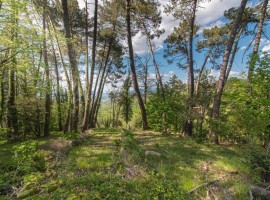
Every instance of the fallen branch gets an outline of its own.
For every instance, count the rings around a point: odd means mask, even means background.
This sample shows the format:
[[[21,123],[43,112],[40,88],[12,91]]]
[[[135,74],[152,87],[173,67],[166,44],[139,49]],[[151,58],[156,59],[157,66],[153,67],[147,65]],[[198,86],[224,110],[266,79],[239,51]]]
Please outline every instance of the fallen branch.
[[[252,193],[258,195],[263,196],[266,200],[270,200],[270,191],[267,190],[267,189],[257,186],[251,186],[252,190]]]
[[[250,196],[250,200],[254,200],[253,194],[251,190],[249,192]]]
[[[196,188],[191,189],[188,193],[191,193],[202,187],[207,186],[213,184],[221,179],[217,179],[212,181],[207,182],[195,187]]]

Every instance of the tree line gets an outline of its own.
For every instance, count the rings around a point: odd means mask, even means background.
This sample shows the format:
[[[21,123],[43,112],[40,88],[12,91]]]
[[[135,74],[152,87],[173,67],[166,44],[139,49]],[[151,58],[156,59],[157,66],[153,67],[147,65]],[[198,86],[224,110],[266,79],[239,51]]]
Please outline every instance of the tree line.
[[[169,14],[179,23],[165,40],[163,58],[168,60],[168,66],[173,63],[187,71],[187,83],[184,83],[175,76],[166,81],[163,76],[157,59],[155,41],[166,31],[161,28],[162,14],[160,10],[160,3],[156,0],[95,0],[93,4],[84,0],[84,8],[80,8],[78,0],[39,0],[23,1],[8,0],[0,2],[0,62],[1,104],[0,117],[1,129],[10,139],[31,133],[37,136],[49,136],[51,131],[76,132],[85,131],[90,128],[94,128],[102,123],[105,127],[121,125],[120,118],[128,125],[133,118],[138,126],[144,129],[153,129],[166,133],[174,131],[201,139],[210,140],[218,144],[222,140],[245,141],[254,136],[264,145],[268,145],[270,139],[269,120],[269,55],[259,51],[262,38],[268,38],[265,29],[268,18],[268,0],[260,0],[253,7],[248,5],[248,0],[242,0],[240,6],[225,11],[226,24],[207,28],[201,33],[196,21],[201,0],[169,0],[164,7],[165,14]],[[240,47],[239,42],[247,36],[254,38],[247,48],[254,47],[249,57],[247,73],[241,78],[228,78]],[[109,94],[112,113],[108,119],[100,118],[104,89],[107,84],[116,89]],[[138,33],[145,37],[148,49],[146,55],[139,55],[134,52],[133,37]],[[197,63],[194,55],[195,51],[204,55],[203,63]],[[211,76],[209,68],[220,70],[217,80]],[[151,79],[149,73],[150,66],[154,69],[155,77]],[[201,65],[197,70],[194,63]],[[134,112],[141,114],[134,117]],[[137,100],[133,101],[135,95]]]

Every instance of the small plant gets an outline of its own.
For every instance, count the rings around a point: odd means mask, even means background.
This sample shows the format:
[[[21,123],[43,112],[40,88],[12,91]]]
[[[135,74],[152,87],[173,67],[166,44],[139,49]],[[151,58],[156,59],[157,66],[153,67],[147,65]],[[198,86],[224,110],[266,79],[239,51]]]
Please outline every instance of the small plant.
[[[33,140],[29,140],[16,145],[12,148],[14,152],[13,160],[17,163],[17,172],[19,169],[19,171],[21,170],[25,172],[26,172],[30,170],[34,163],[34,162],[33,158],[37,148],[37,141]]]

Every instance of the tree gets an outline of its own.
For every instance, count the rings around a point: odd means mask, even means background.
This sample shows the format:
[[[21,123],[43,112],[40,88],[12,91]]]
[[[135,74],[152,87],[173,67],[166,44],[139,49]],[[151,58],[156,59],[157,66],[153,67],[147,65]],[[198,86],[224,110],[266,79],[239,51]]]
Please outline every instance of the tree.
[[[131,9],[130,0],[126,0],[126,18],[127,32],[127,36],[129,52],[130,67],[132,76],[133,84],[136,95],[139,105],[141,111],[143,128],[145,131],[148,127],[147,122],[147,117],[145,107],[143,102],[138,84],[136,73],[134,57],[132,41],[131,24],[131,16],[130,11]]]
[[[228,40],[226,50],[223,57],[223,61],[221,67],[220,74],[217,86],[216,94],[214,99],[213,106],[212,118],[216,121],[219,117],[220,111],[221,99],[224,87],[224,82],[229,59],[232,49],[237,32],[238,29],[241,22],[242,18],[247,2],[247,0],[242,0],[238,11],[237,18],[236,18],[233,26],[230,33],[230,37]],[[211,129],[211,135],[215,134],[215,143],[218,144],[219,142],[218,137],[218,133]]]
[[[135,6],[136,12],[135,19],[137,23],[138,28],[140,29],[142,34],[146,36],[146,39],[155,69],[156,77],[158,84],[157,84],[159,88],[158,89],[161,93],[163,100],[165,99],[164,89],[161,75],[160,74],[159,67],[155,57],[155,46],[153,42],[151,41],[155,38],[158,38],[165,32],[164,29],[160,29],[160,24],[162,19],[161,17],[161,13],[158,9],[159,3],[154,1],[148,0],[149,1],[136,2]]]
[[[248,80],[250,81],[252,78],[254,69],[256,64],[256,60],[258,60],[258,56],[257,56],[259,49],[260,42],[263,31],[263,27],[265,18],[267,13],[268,0],[264,0],[262,5],[261,8],[258,24],[258,29],[256,34],[254,46],[249,68],[248,71]]]
[[[131,84],[130,75],[129,73],[123,84],[122,89],[120,96],[120,102],[119,102],[122,107],[122,108],[121,112],[123,117],[125,121],[127,126],[128,126],[128,122],[131,120],[133,112],[132,113],[133,96],[130,92]]]
[[[11,16],[10,18],[12,26],[11,27],[11,41],[13,46],[10,49],[10,54],[11,62],[9,68],[9,80],[8,85],[9,87],[8,92],[7,113],[7,126],[10,130],[9,131],[9,137],[16,137],[18,134],[19,129],[18,124],[17,109],[15,101],[16,92],[15,79],[16,79],[15,75],[17,63],[16,58],[16,46],[17,46],[16,42],[18,35],[18,8],[14,1],[12,1],[11,4]]]
[[[70,22],[69,17],[69,13],[67,0],[62,0],[63,18],[65,31],[65,35],[67,46],[69,59],[72,73],[73,87],[74,102],[73,119],[72,130],[76,132],[77,132],[78,128],[79,112],[79,90],[78,92],[79,75],[76,60],[73,44],[71,40],[72,39],[71,32]]]
[[[50,109],[51,103],[51,95],[50,90],[51,92],[50,83],[50,73],[48,59],[47,46],[46,42],[47,44],[46,38],[47,40],[46,33],[47,33],[46,29],[47,7],[47,0],[43,0],[43,35],[44,39],[43,40],[43,55],[45,67],[46,79],[45,101],[45,114],[44,131],[44,135],[45,137],[49,136],[50,128],[50,123],[51,107]]]
[[[176,58],[178,62],[179,63],[177,63],[180,68],[186,69],[188,65],[188,80],[187,89],[189,97],[187,101],[187,106],[188,104],[189,109],[187,113],[187,119],[184,126],[183,131],[185,135],[187,135],[191,136],[192,134],[193,123],[191,117],[191,112],[193,101],[193,94],[194,92],[192,88],[194,88],[194,82],[193,61],[190,64],[190,56],[189,43],[190,38],[189,34],[190,34],[189,30],[190,28],[189,23],[187,20],[180,22],[178,27],[175,27],[172,33],[167,37],[165,42],[167,45],[164,56],[166,58],[170,58],[169,63],[173,62]],[[194,35],[198,30],[198,26],[193,26],[194,30],[192,32]],[[190,82],[190,80],[193,80],[193,81]],[[183,64],[183,60],[185,61]]]
[[[95,0],[95,4],[94,19],[94,27],[93,36],[92,53],[91,70],[90,77],[90,81],[86,97],[86,102],[85,109],[82,126],[82,131],[83,131],[87,130],[89,121],[90,110],[91,100],[91,96],[93,84],[94,74],[95,67],[96,51],[97,32],[98,8],[98,0]]]

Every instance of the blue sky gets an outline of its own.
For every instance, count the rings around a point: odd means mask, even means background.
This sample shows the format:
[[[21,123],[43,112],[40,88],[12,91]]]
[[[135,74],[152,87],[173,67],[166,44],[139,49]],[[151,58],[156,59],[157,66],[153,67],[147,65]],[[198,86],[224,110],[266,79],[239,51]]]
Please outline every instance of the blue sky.
[[[176,64],[177,63],[169,64],[163,57],[164,46],[163,42],[172,31],[174,27],[178,25],[179,22],[174,20],[172,16],[164,13],[164,5],[168,3],[168,0],[159,0],[161,6],[158,8],[161,10],[162,18],[161,28],[165,29],[165,33],[158,39],[153,40],[157,49],[155,53],[160,69],[160,71],[163,75],[166,81],[172,74],[176,74],[181,80],[186,81],[186,71],[179,68]],[[220,26],[224,25],[225,21],[223,15],[224,11],[229,9],[232,7],[239,7],[241,0],[213,0],[209,1],[205,0],[200,1],[200,2],[196,17],[196,22],[200,27],[200,33],[203,29],[212,27],[216,25]],[[246,71],[247,56],[252,52],[253,44],[249,51],[248,50],[242,62],[242,59],[245,49],[253,38],[253,37],[246,37],[241,40],[239,44],[239,50],[236,56],[235,60],[231,74],[233,76],[238,76],[242,72]],[[142,56],[148,49],[145,37],[139,33],[133,37],[133,42],[134,50],[137,54]],[[194,47],[195,68],[199,68],[204,58],[204,54],[202,53],[200,54],[196,52]],[[270,43],[267,39],[263,37],[261,43],[260,48],[266,51],[270,51]],[[258,3],[258,0],[249,0],[249,5],[251,6]],[[212,70],[212,76],[218,76],[219,71]],[[154,74],[154,68],[150,66],[150,76]],[[82,8],[84,4],[84,0],[79,0],[80,5]],[[265,27],[265,32],[270,38],[269,32]],[[92,13],[93,7],[91,7],[89,13]],[[88,0],[89,4],[94,0]],[[123,41],[123,45],[127,43],[126,41]],[[196,39],[194,44],[196,46]],[[253,28],[252,26],[249,28]]]

